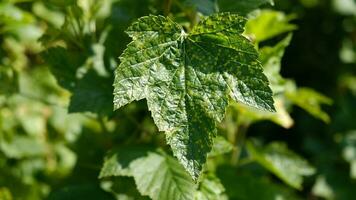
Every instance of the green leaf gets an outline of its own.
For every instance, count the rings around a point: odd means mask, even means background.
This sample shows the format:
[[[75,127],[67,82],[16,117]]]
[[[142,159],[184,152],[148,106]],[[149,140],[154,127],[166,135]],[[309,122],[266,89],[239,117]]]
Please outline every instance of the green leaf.
[[[222,13],[205,18],[187,35],[182,27],[169,19],[161,16],[149,16],[141,18],[129,27],[127,32],[133,40],[121,56],[121,64],[116,70],[114,86],[114,105],[116,109],[135,100],[147,99],[148,107],[159,130],[166,132],[167,140],[173,150],[174,154],[194,179],[197,179],[206,159],[206,155],[211,149],[216,132],[216,123],[223,119],[229,98],[254,107],[274,112],[272,94],[258,58],[258,54],[251,43],[241,35],[246,20],[240,16]]]
[[[214,139],[214,143],[211,152],[210,151],[209,156],[216,156],[228,153],[232,151],[234,147],[233,146],[232,144],[223,137],[222,136],[218,136]]]
[[[94,70],[91,70],[86,73],[82,79],[78,80],[74,89],[71,98],[70,104],[68,109],[70,113],[81,112],[89,111],[95,113],[104,114],[111,113],[113,109],[112,104],[112,85],[111,87],[112,79],[104,77],[100,77]]]
[[[70,91],[74,90],[75,84],[76,84],[77,72],[78,68],[84,64],[85,58],[82,52],[70,51],[62,47],[55,47],[49,49],[42,53],[42,57],[43,57],[46,63],[48,63],[51,71],[56,78],[59,84],[64,88]]]
[[[0,65],[0,95],[9,95],[13,93],[18,92],[18,78],[16,73],[12,68],[4,66],[1,65],[1,62]],[[0,55],[0,59],[2,60],[3,59]],[[0,54],[2,54],[1,50],[0,49]]]
[[[3,200],[11,200],[13,199],[11,193],[9,189],[5,187],[0,187],[0,199]]]
[[[236,109],[241,117],[241,121],[248,123],[252,123],[264,120],[268,120],[283,127],[287,129],[293,126],[294,122],[294,121],[286,110],[285,105],[283,101],[283,97],[276,96],[278,97],[274,97],[275,101],[275,105],[276,111],[275,113],[260,111],[251,108],[244,105],[238,104],[232,104],[232,108]]]
[[[49,49],[42,54],[45,60],[49,65],[51,71],[56,78],[59,84],[64,88],[72,92],[69,108],[68,109],[70,113],[83,112],[90,112],[102,114],[107,114],[112,112],[113,108],[111,103],[113,98],[112,93],[112,77],[105,77],[106,73],[103,64],[102,58],[98,57],[94,51],[93,57],[86,58],[86,55],[82,52],[66,49],[62,47],[55,47]],[[99,47],[98,45],[93,45],[93,51]],[[92,64],[93,69],[87,69],[91,67],[87,65]],[[100,52],[97,54],[101,54],[104,52]]]
[[[164,153],[148,152],[146,156],[140,156],[140,153],[133,155],[129,153],[120,151],[107,159],[101,172],[101,177],[114,176],[133,176],[138,189],[141,194],[149,196],[154,200],[164,200],[168,199],[183,200],[193,200],[195,188],[193,181],[181,165],[172,157]]]
[[[42,142],[33,138],[25,136],[17,136],[12,139],[12,140],[8,141],[6,140],[0,135],[1,140],[0,143],[0,149],[7,157],[12,158],[18,158],[16,159],[34,156],[41,156],[45,154],[45,144]]]
[[[263,148],[258,147],[253,145],[252,142],[247,142],[247,149],[251,157],[264,167],[273,173],[282,180],[289,185],[297,189],[301,189],[302,187],[303,176],[309,176],[314,174],[315,170],[307,161],[287,148],[285,144],[277,142],[272,143],[267,146]]]
[[[244,34],[248,36],[258,43],[267,40],[283,33],[291,31],[296,29],[298,27],[295,25],[290,23],[290,21],[294,19],[296,17],[294,15],[290,15],[286,16],[283,12],[274,11],[270,10],[264,10],[260,12],[259,12],[255,18],[249,20],[246,25],[246,29],[244,33]]]
[[[212,174],[207,174],[200,183],[199,188],[199,189],[195,194],[195,200],[227,200],[228,198],[225,193],[225,189],[223,185],[222,185],[220,181],[216,176]]]
[[[148,156],[142,159],[138,159],[132,163],[132,171],[137,187],[141,194],[150,196],[154,200],[163,200],[167,199],[184,200],[192,199],[195,186],[189,176],[179,163],[172,157],[155,153],[148,153]]]
[[[350,163],[350,177],[354,179],[356,179],[356,132],[355,130],[353,131],[348,132],[343,140],[343,157],[346,161]]]
[[[297,88],[299,89],[295,91],[291,91],[286,94],[286,97],[296,105],[300,107],[316,118],[323,120],[326,124],[330,122],[330,118],[328,114],[322,110],[321,106],[322,104],[331,105],[333,101],[329,98],[317,92],[312,89],[306,88]]]
[[[274,1],[272,0],[218,0],[219,4],[219,10],[222,11],[226,11],[237,12],[237,13],[245,15],[263,5],[267,4],[274,5]]]
[[[326,163],[323,163],[322,167],[319,171],[320,174],[317,179],[316,182],[312,188],[312,194],[315,196],[330,200],[335,199],[346,200],[355,198],[355,192],[356,184],[354,179],[350,179],[348,170],[340,170],[340,166],[333,165],[329,162]]]
[[[270,82],[272,90],[273,90],[274,94],[278,94],[284,91],[286,87],[287,81],[280,75],[281,65],[282,58],[283,58],[286,47],[288,47],[292,38],[292,34],[290,34],[274,46],[272,47],[267,46],[260,49],[260,57],[262,64],[264,68],[264,71]]]
[[[236,170],[235,168],[224,166],[220,166],[218,170],[217,174],[225,188],[230,200],[257,200],[261,199],[266,200],[294,200],[299,199],[294,193],[291,189],[283,185],[277,184],[271,180],[264,176],[261,177],[249,171],[245,171],[242,169]]]
[[[148,149],[143,147],[141,148],[134,146],[136,147],[127,147],[116,150],[109,154],[105,159],[104,164],[102,168],[100,173],[99,178],[102,178],[114,176],[130,176],[134,175],[131,172],[130,165],[134,160],[142,158],[146,156],[147,155],[147,151]]]

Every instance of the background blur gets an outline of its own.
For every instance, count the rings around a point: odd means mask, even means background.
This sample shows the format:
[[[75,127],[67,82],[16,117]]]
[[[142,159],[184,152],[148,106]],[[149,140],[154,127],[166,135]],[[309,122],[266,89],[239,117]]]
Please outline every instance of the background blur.
[[[118,57],[129,41],[124,31],[131,22],[139,17],[151,14],[166,14],[172,12],[171,16],[182,24],[188,23],[190,13],[196,9],[205,14],[212,13],[211,9],[216,9],[210,1],[192,1],[194,4],[184,4],[186,12],[182,13],[176,8],[167,11],[162,0],[106,0],[101,2],[78,0],[78,8],[67,7],[76,0],[0,0],[0,200],[22,199],[27,200],[45,199],[49,196],[53,199],[60,199],[53,194],[65,188],[69,196],[61,196],[62,199],[75,199],[75,195],[85,191],[88,199],[111,198],[103,189],[103,184],[97,179],[106,152],[116,145],[136,143],[146,143],[162,145],[164,136],[155,134],[157,131],[144,102],[135,103],[117,111],[112,112],[112,95],[113,71],[119,62]],[[247,130],[248,138],[255,138],[263,143],[282,141],[292,150],[306,159],[315,169],[315,173],[304,180],[303,187],[292,192],[302,199],[356,199],[356,0],[274,0],[274,6],[262,4],[261,9],[272,9],[280,12],[289,19],[288,23],[296,25],[287,30],[294,33],[281,61],[281,76],[306,89],[302,92],[290,95],[291,103],[287,109],[293,121],[276,122],[272,120],[258,120]],[[259,47],[272,45],[286,36],[280,35],[268,40],[261,40]],[[133,190],[129,186],[134,184],[132,180],[127,180],[125,192]],[[269,176],[273,184],[281,184],[280,180],[273,176]],[[226,192],[233,194],[234,188],[229,188],[226,180]],[[253,188],[244,188],[242,183],[241,190],[254,192]],[[263,30],[268,30],[272,26],[266,25]],[[244,199],[256,199],[248,196]],[[219,10],[224,10],[223,4]]]

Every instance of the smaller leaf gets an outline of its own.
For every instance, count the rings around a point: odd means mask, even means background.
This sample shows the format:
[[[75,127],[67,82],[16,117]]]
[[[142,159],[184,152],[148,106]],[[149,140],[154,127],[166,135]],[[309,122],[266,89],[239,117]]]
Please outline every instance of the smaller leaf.
[[[101,178],[111,176],[133,176],[138,189],[141,194],[149,196],[154,200],[164,200],[168,199],[183,200],[193,200],[195,188],[193,181],[189,175],[176,159],[162,152],[135,150],[135,154],[129,153],[133,151],[126,149],[113,154],[107,158],[101,171],[100,176]]]
[[[45,154],[45,144],[36,138],[31,137],[27,136],[18,136],[9,141],[3,139],[0,134],[0,151],[2,151],[7,157],[12,158],[18,159],[27,157],[36,156],[41,156]]]
[[[217,136],[214,140],[212,149],[210,153],[207,155],[212,156],[216,156],[228,153],[232,151],[233,147],[233,145],[223,137],[221,136]]]
[[[283,185],[277,184],[268,179],[268,177],[263,176],[261,177],[255,174],[248,171],[244,171],[243,169],[236,170],[235,168],[224,166],[218,168],[217,174],[225,188],[227,194],[231,200],[257,200],[261,199],[266,200],[295,200],[299,199],[295,193],[289,188]]]
[[[320,175],[321,176],[318,176],[314,185],[312,189],[312,193],[317,196],[320,197],[322,197],[326,199],[335,199],[335,195],[333,190],[332,188],[327,182],[324,176]]]
[[[241,104],[235,104],[237,103],[232,104],[232,107],[237,110],[241,116],[243,116],[242,120],[248,122],[246,123],[251,123],[260,121],[264,120],[268,120],[282,127],[287,129],[292,127],[294,123],[294,121],[289,114],[286,109],[282,97],[278,97],[273,98],[275,99],[275,105],[276,111],[277,112],[273,113],[262,111],[257,110]]]
[[[272,143],[267,146],[262,148],[256,146],[251,142],[247,142],[247,148],[249,155],[261,165],[270,171],[289,185],[297,189],[301,189],[302,187],[303,176],[309,176],[315,173],[315,169],[304,159],[287,148],[285,144],[277,142]]]
[[[274,95],[279,94],[283,92],[288,89],[289,80],[283,78],[280,74],[281,66],[281,62],[285,52],[285,50],[289,45],[291,41],[292,37],[292,34],[289,34],[289,35],[279,42],[274,46],[273,47],[267,46],[260,49],[260,57],[262,64],[264,68],[264,71],[270,82],[272,91],[274,92]]]
[[[113,108],[112,102],[113,98],[112,91],[113,89],[111,85],[112,81],[111,78],[102,77],[97,74],[94,70],[91,70],[86,73],[82,79],[79,79],[76,85],[73,90],[73,94],[71,97],[70,104],[68,109],[70,113],[83,112],[89,111],[90,112],[102,114],[107,114],[112,112]]]
[[[124,147],[126,148],[121,148],[110,153],[106,156],[103,167],[102,168],[100,173],[99,178],[102,178],[114,176],[132,176],[132,171],[131,173],[130,165],[134,160],[139,159],[147,155],[147,152],[148,148],[142,147]]]
[[[133,161],[131,169],[138,189],[142,195],[146,195],[150,196],[154,200],[164,200],[168,199],[183,200],[188,200],[193,199],[195,187],[193,182],[189,174],[185,170],[178,162],[177,160],[172,157],[167,155],[150,152],[147,157]]]
[[[282,12],[275,11],[269,10],[263,10],[254,18],[249,20],[246,24],[246,29],[244,33],[246,35],[253,39],[257,43],[267,40],[283,33],[291,31],[297,29],[296,25],[289,23],[296,17],[292,15],[287,16]]]
[[[85,60],[84,55],[80,52],[70,51],[70,52],[66,49],[62,47],[54,47],[56,48],[51,48],[46,51],[42,53],[42,58],[43,57],[46,63],[48,63],[51,71],[56,78],[59,84],[64,88],[70,91],[74,89],[76,82],[77,75],[77,71],[80,66],[84,64]]]
[[[14,70],[13,70],[9,67],[2,66],[0,62],[0,95],[9,95],[13,93],[18,92],[18,87],[19,89],[18,83],[18,79],[17,75]],[[0,60],[4,59],[1,56],[0,55]],[[0,54],[2,53],[0,49]]]
[[[323,120],[326,124],[330,122],[330,118],[327,113],[322,110],[321,106],[322,104],[331,105],[333,101],[329,98],[311,89],[307,88],[299,88],[299,89],[295,91],[291,91],[286,94],[286,97],[296,105],[300,107],[316,118]]]
[[[0,199],[3,200],[11,200],[13,199],[11,193],[9,189],[5,187],[0,187]]]
[[[348,133],[347,133],[344,139],[343,140],[343,157],[346,161],[350,163],[350,174],[351,178],[356,179],[356,131],[352,131]]]
[[[195,194],[195,200],[227,200],[228,198],[225,193],[225,189],[223,185],[222,185],[220,181],[216,176],[212,174],[209,174],[205,176],[200,183],[199,189]]]

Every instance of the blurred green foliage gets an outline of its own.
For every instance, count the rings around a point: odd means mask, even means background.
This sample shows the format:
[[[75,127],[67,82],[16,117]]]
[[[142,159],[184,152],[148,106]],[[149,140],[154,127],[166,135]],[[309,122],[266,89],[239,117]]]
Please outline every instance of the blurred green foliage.
[[[169,199],[172,188],[183,188],[177,193],[183,199],[343,199],[347,200],[356,198],[356,41],[356,2],[352,0],[297,0],[293,1],[269,0],[112,0],[0,0],[0,200],[79,199]],[[175,158],[166,143],[163,134],[158,132],[145,101],[139,101],[113,112],[112,86],[115,68],[119,65],[119,56],[130,41],[124,30],[137,18],[151,14],[168,16],[189,30],[205,15],[224,11],[238,13],[249,18],[244,34],[255,45],[274,94],[276,113],[259,111],[241,104],[231,102],[223,122],[219,126],[219,133],[199,181],[194,183]]]

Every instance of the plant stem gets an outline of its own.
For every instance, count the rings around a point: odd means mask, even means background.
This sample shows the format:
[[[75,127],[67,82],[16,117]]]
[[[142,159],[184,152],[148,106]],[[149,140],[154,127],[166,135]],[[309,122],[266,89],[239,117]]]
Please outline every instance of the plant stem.
[[[169,15],[172,5],[172,1],[174,0],[166,0],[164,6],[164,15],[167,16]]]
[[[231,159],[231,164],[235,166],[238,164],[241,153],[245,142],[247,130],[248,130],[249,124],[243,123],[242,124],[239,120],[237,123],[237,127],[233,133],[231,135],[230,133],[229,139],[234,145],[235,148],[233,149]]]

